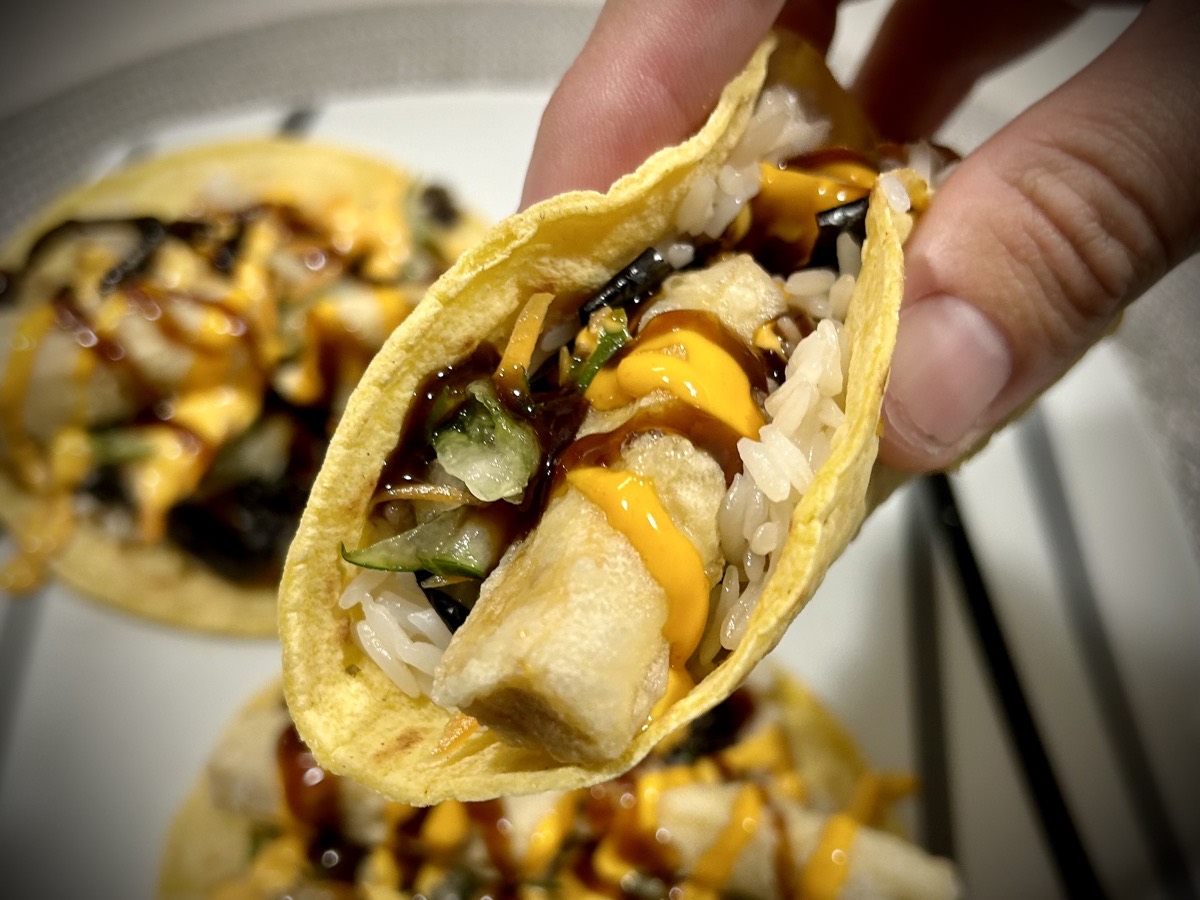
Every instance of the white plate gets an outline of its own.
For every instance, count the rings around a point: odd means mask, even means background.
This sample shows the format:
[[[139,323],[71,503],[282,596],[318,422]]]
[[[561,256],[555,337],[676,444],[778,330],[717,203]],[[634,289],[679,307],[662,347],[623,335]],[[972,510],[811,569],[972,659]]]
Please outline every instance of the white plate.
[[[0,614],[0,648],[25,635],[26,660],[0,660],[0,671],[19,676],[0,687],[0,726],[11,713],[7,744],[0,745],[0,845],[5,851],[7,897],[150,896],[166,825],[221,729],[238,705],[278,671],[276,644],[187,635],[112,613],[52,586],[29,607]],[[1170,490],[1156,464],[1137,398],[1113,345],[1101,346],[1041,404],[1107,634],[1175,834],[1195,863],[1200,854],[1200,781],[1193,757],[1200,744],[1199,657],[1200,581]],[[1088,849],[1113,896],[1154,896],[1154,869],[1129,789],[1121,773],[1068,608],[1020,432],[1008,432],[955,478],[962,508],[1027,692]],[[773,656],[803,676],[849,725],[876,766],[915,767],[911,689],[913,670],[906,599],[911,496],[902,493],[876,514]],[[939,555],[935,576],[942,622],[950,785],[958,858],[973,896],[1048,898],[1062,895],[971,636],[947,560]],[[514,208],[547,87],[507,87],[502,84],[344,97],[321,103],[311,135],[361,147],[451,183],[467,201],[496,218]],[[287,110],[273,106],[195,120],[148,135],[156,147],[274,129]],[[98,167],[120,158],[125,148],[112,145],[97,158]]]

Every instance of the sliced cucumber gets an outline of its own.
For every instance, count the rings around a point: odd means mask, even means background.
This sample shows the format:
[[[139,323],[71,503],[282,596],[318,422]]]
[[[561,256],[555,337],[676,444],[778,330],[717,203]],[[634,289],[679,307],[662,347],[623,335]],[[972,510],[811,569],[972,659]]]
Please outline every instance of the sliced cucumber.
[[[463,481],[474,496],[486,502],[504,499],[519,499],[536,468],[541,452],[535,431],[529,424],[518,419],[503,406],[490,379],[479,379],[466,388],[471,397],[449,426],[438,432],[434,439],[434,446],[439,462],[447,472]]]
[[[504,542],[488,520],[460,508],[443,513],[402,533],[357,550],[348,550],[343,546],[341,552],[346,561],[361,567],[389,571],[427,571],[436,575],[483,578],[496,566],[504,548]]]
[[[119,465],[144,459],[153,452],[153,445],[134,429],[124,429],[115,427],[103,430],[94,431],[89,434],[93,459],[97,465]]]

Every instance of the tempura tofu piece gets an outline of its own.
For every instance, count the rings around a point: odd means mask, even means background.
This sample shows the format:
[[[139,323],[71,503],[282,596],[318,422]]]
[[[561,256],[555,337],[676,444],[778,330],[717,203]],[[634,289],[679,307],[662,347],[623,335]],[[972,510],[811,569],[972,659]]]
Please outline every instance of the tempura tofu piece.
[[[475,608],[444,654],[434,679],[434,698],[440,705],[461,709],[515,742],[541,747],[558,759],[570,762],[613,758],[627,745],[665,691],[670,650],[662,632],[668,613],[668,596],[630,540],[610,525],[603,510],[571,486],[551,503],[536,530],[506,556],[484,584]],[[720,568],[716,513],[725,491],[723,472],[714,460],[678,435],[649,433],[632,440],[623,453],[623,466],[652,482],[673,523],[697,549],[709,572]]]

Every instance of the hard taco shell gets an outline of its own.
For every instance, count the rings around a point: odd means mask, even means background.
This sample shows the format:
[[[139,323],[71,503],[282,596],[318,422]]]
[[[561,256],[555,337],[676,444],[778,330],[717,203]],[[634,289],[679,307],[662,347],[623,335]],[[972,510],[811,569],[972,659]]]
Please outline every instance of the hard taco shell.
[[[845,422],[834,440],[832,451],[794,513],[785,550],[736,650],[682,699],[646,725],[622,754],[604,763],[565,766],[537,750],[508,745],[485,729],[451,752],[437,751],[449,714],[426,699],[410,700],[352,645],[349,618],[336,604],[354,569],[339,557],[339,545],[357,546],[381,467],[396,441],[417,387],[428,374],[468,356],[482,341],[502,339],[527,297],[540,290],[585,297],[646,247],[673,235],[673,214],[695,179],[716,174],[744,131],[770,68],[787,74],[802,96],[811,84],[834,115],[835,131],[857,141],[870,129],[841,93],[831,100],[833,82],[818,55],[803,45],[787,45],[773,60],[774,40],[766,42],[727,88],[705,126],[684,144],[660,151],[603,195],[583,191],[552,198],[500,223],[434,285],[416,312],[391,338],[361,381],[334,439],[289,554],[281,590],[280,619],[286,696],[299,732],[322,764],[394,798],[417,804],[571,788],[608,779],[636,764],[656,743],[729,695],[780,638],[861,524],[879,437],[881,403],[896,331],[903,276],[900,238],[891,210],[877,189],[871,198],[862,268],[846,324],[851,339]]]

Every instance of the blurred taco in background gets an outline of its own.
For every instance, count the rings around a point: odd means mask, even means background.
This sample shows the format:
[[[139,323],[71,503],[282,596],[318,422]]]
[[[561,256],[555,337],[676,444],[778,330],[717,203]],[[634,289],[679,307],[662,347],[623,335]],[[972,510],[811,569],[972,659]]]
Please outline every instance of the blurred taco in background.
[[[159,620],[212,631],[265,635],[275,632],[275,592],[284,555],[334,424],[355,382],[386,337],[483,226],[440,186],[424,183],[393,166],[335,147],[278,139],[199,147],[137,164],[63,197],[7,245],[0,259],[0,513],[18,549],[0,576],[11,594],[34,589],[51,570],[86,595]]]
[[[783,634],[865,517],[903,282],[902,241],[929,199],[933,151],[881,145],[814,51],[800,43],[768,41],[725,91],[707,123],[685,144],[660,151],[603,195],[585,191],[552,198],[500,223],[431,288],[419,310],[390,338],[349,401],[292,546],[282,582],[280,620],[287,699],[300,733],[323,766],[408,803],[480,798],[596,783],[630,768],[659,741],[728,696]]]
[[[204,773],[179,811],[166,843],[158,888],[161,900],[270,900],[285,897],[472,899],[486,897],[634,897],[648,899],[687,896],[832,898],[842,896],[931,900],[958,896],[958,880],[949,862],[929,856],[902,837],[891,807],[914,787],[911,777],[872,772],[843,728],[796,681],[777,673],[740,689],[669,739],[623,776],[590,788],[420,808],[389,801],[355,783],[322,770],[294,731],[277,686],[263,692],[241,711],[222,736]]]

